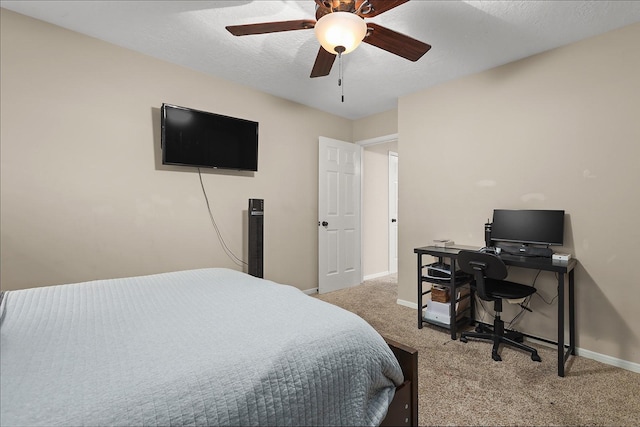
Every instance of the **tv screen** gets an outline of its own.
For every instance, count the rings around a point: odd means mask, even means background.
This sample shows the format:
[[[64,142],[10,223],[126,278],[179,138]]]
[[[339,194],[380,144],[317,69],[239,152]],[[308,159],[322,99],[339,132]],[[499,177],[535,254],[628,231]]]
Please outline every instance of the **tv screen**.
[[[491,240],[496,241],[529,244],[552,245],[563,245],[564,227],[564,210],[515,210],[495,209],[493,215],[493,222],[491,228]]]
[[[178,165],[199,167],[257,171],[258,161],[258,123],[251,121],[172,105],[164,103],[161,109],[161,127],[162,163],[169,165]]]

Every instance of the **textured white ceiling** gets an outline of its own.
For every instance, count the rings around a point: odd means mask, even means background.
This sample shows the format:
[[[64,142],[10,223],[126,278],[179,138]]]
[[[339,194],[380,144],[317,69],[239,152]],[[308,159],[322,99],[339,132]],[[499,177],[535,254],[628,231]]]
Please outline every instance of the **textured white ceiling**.
[[[365,43],[343,58],[345,102],[340,102],[337,60],[329,76],[310,79],[309,75],[319,47],[312,30],[304,30],[236,37],[224,30],[226,25],[315,18],[314,0],[280,1],[62,1],[0,1],[2,7],[186,67],[246,85],[271,94],[351,119],[355,119],[396,108],[398,97],[450,80],[487,69],[640,21],[640,1],[447,1],[413,0],[369,20],[432,45],[432,49],[417,62],[411,62]]]

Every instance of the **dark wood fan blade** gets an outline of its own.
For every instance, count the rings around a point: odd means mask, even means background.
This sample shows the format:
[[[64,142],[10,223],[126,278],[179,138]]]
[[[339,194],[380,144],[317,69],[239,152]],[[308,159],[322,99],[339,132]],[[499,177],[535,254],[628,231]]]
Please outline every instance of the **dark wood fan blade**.
[[[359,15],[364,18],[368,18],[376,16],[405,3],[410,0],[369,0],[368,1],[369,6],[365,5]],[[356,11],[360,8],[361,4],[368,0],[366,0],[358,0],[356,3]]]
[[[312,78],[318,77],[325,76],[329,74],[336,57],[336,55],[332,54],[327,51],[322,47],[320,47],[319,51],[310,76]]]
[[[314,28],[316,21],[310,20],[294,20],[292,21],[286,21],[262,23],[228,26],[226,28],[230,33],[236,36],[250,35],[288,31],[308,29]]]
[[[415,62],[423,56],[431,47],[430,45],[410,37],[373,23],[367,21],[368,35],[364,38],[363,42],[367,43],[394,54]]]

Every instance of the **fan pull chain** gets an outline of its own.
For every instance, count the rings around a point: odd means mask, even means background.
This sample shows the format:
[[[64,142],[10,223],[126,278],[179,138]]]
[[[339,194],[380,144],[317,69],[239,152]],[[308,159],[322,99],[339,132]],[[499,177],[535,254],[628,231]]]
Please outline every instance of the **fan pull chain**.
[[[345,103],[344,102],[344,85],[342,84],[343,76],[342,61],[342,57],[340,53],[339,56],[339,77],[338,84],[341,88],[341,102]]]
[[[338,46],[334,48],[338,55],[339,69],[339,73],[338,86],[341,87],[341,102],[345,103],[344,102],[344,90],[343,79],[342,58],[342,54],[345,50],[346,49],[342,46]]]

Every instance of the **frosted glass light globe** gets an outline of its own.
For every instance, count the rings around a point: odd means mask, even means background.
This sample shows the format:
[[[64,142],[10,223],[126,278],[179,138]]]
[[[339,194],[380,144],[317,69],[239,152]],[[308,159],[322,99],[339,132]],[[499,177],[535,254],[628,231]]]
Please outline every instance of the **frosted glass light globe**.
[[[343,55],[356,49],[366,35],[367,27],[363,19],[354,13],[346,12],[333,12],[321,17],[315,25],[315,33],[318,40],[324,49],[333,54],[337,54],[336,47],[341,46],[345,48]]]

